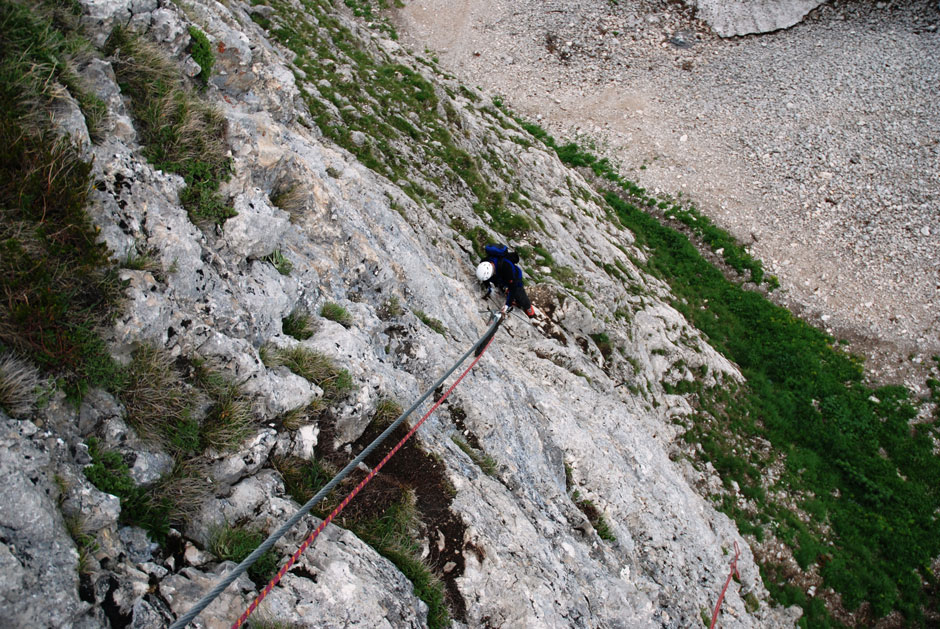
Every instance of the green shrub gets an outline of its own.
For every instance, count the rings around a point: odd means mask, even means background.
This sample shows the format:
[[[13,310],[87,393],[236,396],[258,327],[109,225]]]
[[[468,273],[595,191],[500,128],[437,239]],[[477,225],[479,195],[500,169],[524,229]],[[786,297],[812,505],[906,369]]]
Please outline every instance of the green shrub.
[[[283,333],[301,341],[312,337],[314,333],[312,319],[308,313],[304,310],[295,308],[289,315],[282,320],[282,327]]]
[[[226,525],[212,531],[209,549],[217,558],[223,561],[231,561],[239,563],[249,556],[267,537],[263,532],[246,527]],[[276,572],[278,567],[278,557],[273,548],[264,552],[248,569],[249,577],[260,587],[267,583]]]
[[[171,506],[168,501],[155,498],[150,492],[135,485],[129,473],[129,469],[118,452],[102,450],[96,438],[90,438],[87,443],[93,463],[84,469],[84,473],[88,480],[100,490],[118,497],[121,503],[120,521],[146,529],[153,539],[163,543],[169,530],[169,513]]]
[[[347,328],[351,326],[352,322],[352,318],[347,309],[334,302],[327,302],[320,308],[320,315],[325,318],[336,322]]]
[[[210,42],[204,32],[194,26],[190,26],[188,30],[191,37],[189,51],[193,59],[200,67],[201,71],[196,77],[203,85],[206,85],[211,74],[215,59]]]

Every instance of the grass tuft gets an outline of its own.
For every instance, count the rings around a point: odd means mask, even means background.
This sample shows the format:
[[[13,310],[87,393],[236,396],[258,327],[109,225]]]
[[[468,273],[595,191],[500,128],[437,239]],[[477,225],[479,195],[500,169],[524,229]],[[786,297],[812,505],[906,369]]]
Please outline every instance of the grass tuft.
[[[212,403],[203,421],[200,432],[200,448],[212,448],[223,451],[235,449],[246,439],[254,433],[257,426],[252,413],[251,399],[239,391],[239,387],[227,377],[203,363],[196,363],[194,378],[196,383],[211,399]]]
[[[599,536],[606,541],[615,542],[616,539],[611,528],[604,515],[591,500],[581,496],[576,489],[572,494],[572,499],[576,506],[585,514]]]
[[[281,188],[271,196],[271,203],[277,207],[289,213],[291,222],[296,223],[302,218],[306,211],[308,199],[308,193],[304,186],[299,184]]]
[[[416,309],[412,311],[424,324],[434,331],[441,335],[446,337],[446,328],[442,322],[439,319],[433,318],[426,314],[423,310]]]
[[[296,374],[319,386],[323,391],[323,398],[328,403],[337,401],[353,390],[354,386],[348,370],[337,368],[331,359],[324,354],[299,346],[289,348],[274,349],[264,348],[263,357],[265,364],[269,366],[283,365]]]
[[[321,490],[336,474],[339,470],[327,461],[316,459],[306,460],[296,457],[276,457],[272,460],[275,468],[282,476],[287,493],[299,504],[303,505]],[[314,507],[314,514],[325,516],[331,511],[338,499],[334,490]]]
[[[336,322],[347,328],[351,326],[352,322],[352,317],[346,308],[334,302],[327,302],[320,308],[320,315],[325,318]]]
[[[377,404],[373,415],[372,422],[376,425],[382,427],[386,427],[394,422],[402,414],[403,410],[402,406],[395,400],[390,398],[382,398]]]
[[[282,327],[283,333],[300,341],[308,339],[313,336],[314,332],[313,320],[309,313],[304,310],[296,307],[289,315],[282,320]]]
[[[86,531],[84,519],[79,515],[73,515],[64,517],[66,529],[75,544],[79,555],[78,564],[78,571],[80,575],[90,574],[91,569],[90,565],[92,552],[93,553],[100,549],[95,537]]]
[[[293,264],[283,253],[280,249],[277,249],[270,254],[261,259],[267,262],[271,263],[281,275],[289,275],[293,268]]]
[[[157,47],[123,27],[116,27],[106,43],[104,52],[112,56],[112,64],[123,94],[129,98],[146,157],[156,168],[182,176],[187,186],[180,193],[180,201],[194,222],[222,224],[236,212],[223,200],[218,190],[221,183],[229,178],[231,167],[225,144],[225,121],[221,113],[198,98],[184,86],[179,70]]]
[[[498,465],[495,459],[491,456],[475,449],[458,436],[455,435],[451,437],[455,444],[477,464],[485,474],[492,477],[496,477],[498,469]]]
[[[182,374],[174,367],[174,358],[167,352],[142,344],[133,351],[131,364],[126,368],[124,382],[118,393],[118,397],[125,406],[127,422],[143,437],[159,443],[177,454],[197,452],[199,446],[199,425],[193,416],[194,399],[190,389],[185,383]]]
[[[29,363],[9,353],[0,355],[0,407],[12,417],[23,418],[31,412],[36,402],[41,382],[41,378],[37,369]]]
[[[247,527],[226,525],[212,531],[209,549],[216,557],[223,561],[232,561],[239,563],[249,556],[266,538],[264,532]],[[277,570],[278,564],[278,557],[273,549],[267,549],[248,570],[249,577],[260,587],[267,583]]]

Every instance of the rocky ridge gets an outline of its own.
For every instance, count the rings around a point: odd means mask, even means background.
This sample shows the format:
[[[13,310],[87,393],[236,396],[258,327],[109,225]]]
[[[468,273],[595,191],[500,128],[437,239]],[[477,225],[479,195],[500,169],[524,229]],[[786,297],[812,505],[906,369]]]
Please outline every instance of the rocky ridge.
[[[672,457],[677,420],[693,410],[669,385],[700,378],[707,387],[741,380],[740,373],[670,306],[668,288],[634,263],[645,258],[629,232],[608,221],[583,177],[533,142],[520,126],[434,66],[323,3],[193,5],[184,11],[169,1],[82,2],[87,33],[101,45],[116,24],[128,24],[156,43],[191,77],[200,71],[188,52],[191,24],[205,30],[218,54],[206,96],[225,116],[234,174],[222,187],[238,214],[219,228],[194,226],[179,202],[183,179],[156,169],[142,157],[137,131],[108,57],[87,62],[80,73],[109,109],[103,142],[92,142],[75,102],[63,97],[63,132],[71,134],[94,164],[95,189],[89,213],[116,260],[131,250],[150,250],[160,271],[123,269],[128,304],[108,338],[114,353],[126,361],[143,342],[181,359],[206,361],[234,380],[251,401],[256,428],[236,451],[207,451],[200,474],[211,480],[211,492],[158,547],[142,529],[122,524],[118,499],[93,487],[82,471],[92,460],[88,438],[122,455],[136,484],[146,486],[169,473],[174,460],[128,425],[123,404],[104,391],[92,391],[76,411],[59,394],[33,416],[2,419],[0,466],[9,480],[0,494],[4,617],[13,624],[157,627],[182,613],[231,565],[206,553],[209,534],[219,524],[249,524],[269,531],[296,509],[273,458],[349,447],[367,432],[381,399],[413,400],[475,340],[486,324],[472,274],[476,233],[499,239],[501,222],[523,219],[541,229],[510,238],[516,247],[551,245],[551,254],[531,256],[525,267],[541,284],[531,293],[540,312],[539,328],[511,319],[477,370],[417,435],[452,491],[448,515],[459,523],[459,538],[430,527],[419,532],[427,558],[435,546],[459,558],[445,575],[457,624],[472,626],[686,627],[699,623],[725,580],[731,546],[739,543],[741,578],[724,599],[725,627],[793,626],[798,612],[770,607],[752,553],[732,522],[696,492],[693,484],[721,482]],[[267,600],[261,617],[299,626],[425,626],[429,611],[397,568],[350,532],[332,526]],[[444,146],[476,157],[483,180],[510,199],[510,217],[477,211],[464,184],[448,178],[448,165],[428,159],[426,171],[380,161],[371,168],[322,134],[316,116],[339,122],[375,115],[379,100],[358,100],[336,109],[321,95],[347,81],[367,62],[346,46],[352,40],[400,81],[409,78],[433,115],[456,130],[419,145],[402,138],[399,153],[420,158]],[[322,387],[262,360],[262,347],[315,349],[348,370],[355,387],[316,423],[292,431],[282,416],[325,395]],[[331,78],[321,78],[267,33],[292,22],[316,35],[334,57]],[[244,576],[201,616],[199,627],[227,627],[248,603],[257,586]],[[349,325],[321,318],[309,340],[285,335],[282,320],[298,308],[317,313],[326,302],[341,304],[351,315]],[[603,540],[576,503],[575,489],[604,515],[612,535]],[[488,475],[452,438],[470,439],[497,463]],[[313,516],[275,546],[285,557],[317,523]],[[361,156],[382,137],[361,132],[348,138]],[[67,524],[78,521],[91,542],[79,553]],[[286,275],[269,260],[276,251],[291,263]],[[401,129],[419,126],[419,117],[403,111]],[[614,352],[600,347],[602,333]]]

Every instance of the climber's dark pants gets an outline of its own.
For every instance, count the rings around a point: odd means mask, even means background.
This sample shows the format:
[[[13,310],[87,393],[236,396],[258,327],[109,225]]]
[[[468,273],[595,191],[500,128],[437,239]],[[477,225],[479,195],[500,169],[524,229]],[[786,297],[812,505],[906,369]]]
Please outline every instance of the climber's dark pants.
[[[530,317],[534,314],[531,302],[522,285],[515,283],[509,289],[511,298],[510,303],[512,306],[520,309]]]

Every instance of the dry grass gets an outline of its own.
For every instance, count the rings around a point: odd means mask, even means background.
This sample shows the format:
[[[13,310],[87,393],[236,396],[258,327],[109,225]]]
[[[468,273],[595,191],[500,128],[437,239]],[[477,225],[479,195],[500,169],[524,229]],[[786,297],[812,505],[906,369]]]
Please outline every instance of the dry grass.
[[[127,411],[127,422],[142,436],[164,445],[169,444],[182,424],[189,422],[194,400],[193,394],[174,365],[174,359],[168,352],[144,345],[135,348],[132,361],[126,371],[125,385],[118,394]]]
[[[255,432],[256,424],[253,417],[250,399],[238,393],[234,393],[218,401],[209,412],[203,425],[202,436],[204,445],[219,450],[231,450],[236,448]]]
[[[35,404],[40,386],[42,381],[39,372],[34,366],[10,353],[0,355],[0,407],[10,415],[19,418],[27,416],[32,410]]]
[[[274,205],[289,213],[291,222],[296,223],[305,215],[309,201],[309,193],[307,189],[304,185],[297,183],[278,187],[277,191],[272,194],[271,201]]]
[[[396,401],[390,398],[382,398],[377,404],[373,416],[373,421],[376,426],[383,427],[387,426],[394,422],[403,412],[402,406]]]
[[[208,463],[202,460],[193,460],[182,464],[178,464],[172,473],[153,489],[154,502],[169,505],[168,516],[171,523],[181,524],[191,522],[198,516],[204,503],[213,494],[213,484]]]

